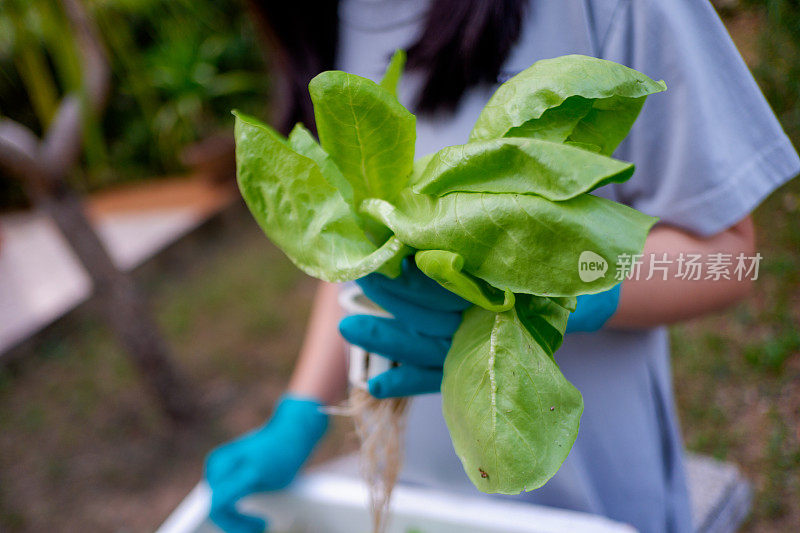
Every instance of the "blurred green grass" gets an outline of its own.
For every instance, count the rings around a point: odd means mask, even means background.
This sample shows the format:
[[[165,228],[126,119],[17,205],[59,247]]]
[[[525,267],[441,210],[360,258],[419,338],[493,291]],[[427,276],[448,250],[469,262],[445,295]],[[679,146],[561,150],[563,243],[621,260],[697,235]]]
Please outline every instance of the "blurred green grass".
[[[673,327],[671,331],[674,379],[678,404],[687,448],[737,463],[754,485],[756,496],[748,528],[754,531],[791,531],[800,529],[800,419],[800,252],[799,210],[796,201],[800,192],[800,184],[795,179],[771,196],[755,213],[758,236],[758,250],[763,256],[761,272],[753,294],[747,301],[721,314]]]
[[[750,299],[727,312],[671,328],[673,371],[678,404],[687,448],[736,462],[755,486],[754,508],[746,530],[767,532],[800,530],[800,352],[800,180],[795,179],[771,195],[754,213],[758,240],[757,249],[763,256],[761,275]],[[796,148],[800,148],[800,4],[793,0],[719,0],[717,5],[731,34]]]

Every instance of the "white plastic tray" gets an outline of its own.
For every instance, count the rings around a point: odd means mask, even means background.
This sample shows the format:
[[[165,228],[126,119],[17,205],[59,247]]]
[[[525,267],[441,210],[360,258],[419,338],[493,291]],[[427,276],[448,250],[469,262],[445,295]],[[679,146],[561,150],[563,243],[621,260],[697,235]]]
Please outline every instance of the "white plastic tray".
[[[597,533],[630,533],[635,531],[631,526],[593,515],[483,497],[457,495],[419,487],[398,485],[394,491],[392,503],[392,517],[388,533],[555,533],[574,532]],[[366,489],[360,481],[340,474],[312,473],[300,477],[287,491],[252,496],[240,503],[241,509],[252,514],[267,517],[270,522],[270,533],[369,533],[370,527]],[[207,485],[200,483],[187,497],[156,533],[215,533],[219,531],[207,520],[209,493]]]

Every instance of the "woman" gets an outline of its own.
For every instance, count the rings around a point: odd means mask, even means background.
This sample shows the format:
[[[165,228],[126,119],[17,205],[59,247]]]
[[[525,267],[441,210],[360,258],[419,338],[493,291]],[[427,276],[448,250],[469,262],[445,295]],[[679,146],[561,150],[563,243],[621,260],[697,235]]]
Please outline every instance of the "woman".
[[[417,155],[466,141],[469,130],[497,84],[542,58],[578,53],[617,61],[668,83],[669,91],[649,99],[631,133],[614,156],[635,163],[638,171],[628,183],[608,185],[594,192],[661,218],[647,239],[640,275],[603,294],[581,297],[568,325],[568,335],[556,357],[564,374],[583,394],[585,407],[578,439],[564,466],[543,488],[515,497],[521,500],[602,514],[649,532],[691,530],[681,443],[673,401],[666,324],[704,314],[734,303],[748,294],[748,277],[685,276],[685,258],[690,252],[708,258],[754,256],[754,235],[749,213],[762,199],[800,170],[800,162],[711,6],[704,0],[383,0],[346,0],[309,3],[252,2],[275,43],[277,65],[285,71],[278,91],[289,99],[278,119],[284,130],[297,119],[312,124],[306,85],[311,76],[331,66],[377,80],[394,48],[408,48],[410,72],[401,87],[400,100],[417,114]],[[370,391],[379,397],[419,394],[411,406],[403,479],[456,491],[474,492],[452,449],[440,410],[441,363],[460,310],[444,290],[420,275],[411,264],[399,281],[373,275],[359,281],[366,293],[398,318],[391,322],[356,316],[341,321],[340,332],[350,341],[406,364],[370,381]],[[317,407],[341,399],[346,383],[341,341],[335,329],[339,314],[336,286],[320,285],[307,337],[287,392],[269,424],[215,451],[209,458],[206,472],[213,491],[212,518],[228,531],[258,531],[264,522],[235,513],[234,502],[250,492],[280,488],[289,482],[324,433],[327,421]],[[418,349],[413,361],[397,347],[413,342]]]

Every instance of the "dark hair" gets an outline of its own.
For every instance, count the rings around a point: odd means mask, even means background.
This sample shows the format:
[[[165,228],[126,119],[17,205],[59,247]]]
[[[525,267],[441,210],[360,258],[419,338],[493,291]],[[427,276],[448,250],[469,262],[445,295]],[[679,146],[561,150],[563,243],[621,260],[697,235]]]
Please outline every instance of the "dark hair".
[[[432,0],[418,40],[408,48],[408,67],[422,74],[423,82],[414,110],[423,113],[454,109],[466,90],[482,83],[494,83],[512,47],[519,38],[528,0]],[[334,67],[338,37],[338,0],[247,0],[252,12],[270,43],[271,57],[282,75],[275,82],[280,109],[273,109],[273,124],[284,133],[298,120],[313,127],[313,112],[306,85],[317,73]]]

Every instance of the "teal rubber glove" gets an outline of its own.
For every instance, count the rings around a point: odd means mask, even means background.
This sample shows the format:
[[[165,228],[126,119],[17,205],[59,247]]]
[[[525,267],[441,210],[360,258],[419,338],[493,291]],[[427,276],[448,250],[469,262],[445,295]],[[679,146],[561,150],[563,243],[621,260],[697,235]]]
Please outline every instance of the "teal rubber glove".
[[[266,530],[267,524],[263,519],[238,513],[236,503],[242,498],[252,493],[283,489],[290,483],[325,432],[328,424],[328,416],[320,411],[321,404],[316,401],[287,394],[281,398],[272,417],[267,424],[213,450],[206,459],[205,475],[212,492],[211,506],[209,518],[226,533],[260,533]]]
[[[606,291],[595,294],[581,295],[577,297],[577,303],[576,310],[569,316],[566,329],[566,333],[580,332],[594,332],[600,330],[613,315],[616,311],[619,303],[621,288],[621,283]]]
[[[340,332],[347,341],[372,353],[376,353],[402,364],[368,380],[369,393],[378,398],[386,398],[438,392],[441,386],[443,362],[452,342],[452,337],[461,322],[462,311],[471,306],[469,302],[445,289],[420,271],[410,257],[404,261],[402,275],[394,280],[380,274],[371,274],[356,281],[366,296],[395,318],[388,318],[369,315],[355,315],[344,318],[339,325]]]

